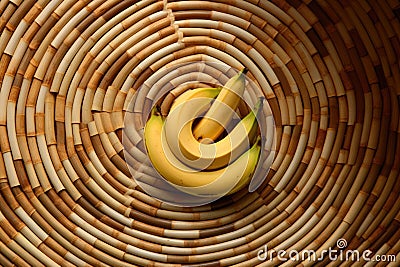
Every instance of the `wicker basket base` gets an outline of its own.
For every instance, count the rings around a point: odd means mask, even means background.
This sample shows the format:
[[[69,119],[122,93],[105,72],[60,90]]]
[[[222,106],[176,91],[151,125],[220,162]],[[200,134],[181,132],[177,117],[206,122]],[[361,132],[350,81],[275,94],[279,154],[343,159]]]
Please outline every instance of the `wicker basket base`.
[[[116,1],[0,0],[0,149],[0,266],[271,266],[281,265],[321,266],[354,265],[400,266],[400,138],[399,110],[400,80],[400,2],[396,0],[365,0],[331,1],[324,0],[178,1],[133,0]],[[248,100],[264,95],[270,107],[266,112],[266,123],[275,125],[275,153],[266,180],[252,193],[244,190],[209,204],[196,207],[179,207],[161,202],[145,193],[135,182],[126,164],[125,152],[128,148],[131,162],[144,163],[143,144],[144,111],[149,109],[158,98],[186,82],[201,83],[204,77],[212,77],[217,82],[224,82],[233,69],[249,68],[249,77],[260,89],[248,89]],[[157,75],[159,70],[188,62],[199,62],[185,73],[171,72],[170,78]],[[121,143],[125,115],[132,113],[131,147]],[[310,251],[316,252],[316,261],[297,256]],[[361,255],[357,260],[345,258],[357,250]],[[336,262],[324,252],[336,249]],[[281,255],[264,253],[270,251],[287,251]],[[144,170],[141,174],[147,180],[152,176]],[[203,62],[217,62],[223,69]]]

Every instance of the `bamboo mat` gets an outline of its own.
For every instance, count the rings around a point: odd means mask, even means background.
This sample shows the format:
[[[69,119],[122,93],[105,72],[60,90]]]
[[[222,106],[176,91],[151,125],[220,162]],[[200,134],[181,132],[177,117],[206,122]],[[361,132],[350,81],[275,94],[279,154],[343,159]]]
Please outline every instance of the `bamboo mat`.
[[[80,0],[0,0],[0,149],[0,266],[294,266],[400,266],[400,136],[399,111],[400,89],[400,2],[396,0],[271,0],[228,1]],[[199,85],[204,77],[217,83],[225,82],[233,69],[249,68],[249,76],[258,87],[246,93],[249,100],[264,94],[270,107],[268,123],[274,123],[275,152],[270,170],[262,185],[252,193],[244,190],[206,205],[195,207],[178,207],[153,198],[137,185],[126,163],[126,149],[136,165],[142,162],[144,113],[161,95],[165,95],[165,109],[180,92]],[[300,259],[281,260],[277,257],[261,261],[258,254],[267,245],[270,250],[300,251],[313,250],[320,256],[328,248],[363,251],[370,250],[371,256],[394,255],[396,261],[333,261],[326,257],[317,262]],[[127,113],[134,114],[130,147],[122,143],[122,132],[125,127],[124,118]],[[172,71],[175,64],[187,64],[184,70]],[[169,69],[171,75],[160,75],[159,69]],[[142,177],[152,176],[143,169]]]

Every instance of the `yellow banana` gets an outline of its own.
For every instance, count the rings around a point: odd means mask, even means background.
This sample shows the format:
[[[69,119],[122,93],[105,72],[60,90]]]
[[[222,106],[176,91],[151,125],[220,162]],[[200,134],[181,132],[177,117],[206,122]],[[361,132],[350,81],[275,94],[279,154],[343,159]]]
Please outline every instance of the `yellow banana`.
[[[192,168],[201,169],[206,169],[210,170],[224,167],[234,161],[250,147],[256,135],[258,127],[257,118],[257,114],[261,107],[261,100],[257,103],[255,109],[242,119],[229,134],[222,139],[214,143],[209,144],[200,142],[193,137],[192,130],[193,120],[190,119],[193,108],[191,106],[200,106],[199,100],[189,98],[185,104],[192,103],[189,107],[183,105],[178,118],[174,118],[175,112],[171,113],[172,118],[167,118],[165,125],[165,133],[167,137],[167,141],[176,157],[185,164]],[[173,129],[180,129],[178,138],[168,133],[177,132]],[[188,122],[184,121],[186,116],[189,116]]]
[[[215,141],[224,131],[231,120],[240,102],[245,90],[245,74],[247,71],[246,67],[237,74],[228,80],[221,90],[213,104],[202,119],[194,126],[193,134],[197,140],[208,139]]]
[[[175,157],[184,164],[194,169],[201,170],[205,169],[214,161],[201,158],[195,159],[188,159],[183,154],[179,146],[179,140],[180,134],[185,127],[188,128],[187,122],[193,122],[195,118],[209,109],[211,103],[216,95],[214,90],[203,90],[199,89],[190,94],[190,97],[175,107],[172,107],[168,115],[165,120],[164,129],[162,132],[162,138],[166,139],[167,143]],[[190,125],[189,134],[192,135],[191,127]],[[180,102],[182,100],[176,99]]]
[[[182,104],[186,101],[193,98],[194,97],[204,97],[213,98],[217,97],[217,96],[221,90],[220,86],[216,88],[209,87],[211,88],[201,88],[191,89],[186,91],[177,97],[173,102],[170,109],[170,113],[178,106]]]
[[[233,162],[225,168],[212,171],[200,171],[194,172],[190,171],[186,171],[176,166],[165,154],[173,155],[168,145],[162,137],[163,128],[165,120],[159,113],[153,111],[145,126],[144,137],[148,155],[152,164],[159,174],[181,191],[192,194],[206,196],[216,195],[220,196],[224,195],[232,190],[238,190],[236,186],[238,183],[241,184],[251,178],[256,166],[260,152],[260,142],[256,142],[252,147],[240,156],[237,160]]]
[[[254,162],[249,163],[249,165],[254,166],[252,171],[251,174],[247,175],[244,175],[241,179],[235,186],[228,194],[232,194],[240,190],[250,183],[250,182],[253,177],[255,169],[257,165],[260,153],[260,149],[261,149],[260,145],[258,145],[258,150],[251,151],[251,153],[257,153],[257,156],[255,157],[250,157],[250,159]],[[254,145],[259,143],[262,140],[258,137]]]

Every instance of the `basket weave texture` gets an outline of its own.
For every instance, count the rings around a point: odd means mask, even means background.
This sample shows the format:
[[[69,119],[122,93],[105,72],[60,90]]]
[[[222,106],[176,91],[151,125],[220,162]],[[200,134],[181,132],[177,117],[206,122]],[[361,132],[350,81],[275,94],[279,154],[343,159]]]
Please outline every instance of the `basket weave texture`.
[[[400,91],[400,2],[396,0],[265,0],[231,1],[80,0],[0,0],[0,266],[277,266],[337,266],[341,265],[400,266],[400,123],[399,111]],[[254,193],[243,190],[210,204],[191,208],[183,208],[163,203],[148,195],[136,184],[126,164],[122,139],[125,113],[134,113],[131,153],[139,165],[143,151],[143,111],[148,110],[161,95],[165,95],[165,108],[176,96],[170,90],[187,90],[190,86],[179,86],[188,82],[200,86],[205,78],[222,84],[234,71],[245,66],[249,69],[249,77],[259,86],[247,92],[249,98],[266,97],[276,130],[276,154],[266,180]],[[395,255],[395,261],[333,261],[326,257],[317,262],[300,259],[281,260],[277,257],[263,261],[257,255],[267,245],[270,250],[300,251],[313,250],[319,256],[328,248],[372,252],[370,256]],[[158,70],[178,65],[186,65],[166,77],[160,76]]]

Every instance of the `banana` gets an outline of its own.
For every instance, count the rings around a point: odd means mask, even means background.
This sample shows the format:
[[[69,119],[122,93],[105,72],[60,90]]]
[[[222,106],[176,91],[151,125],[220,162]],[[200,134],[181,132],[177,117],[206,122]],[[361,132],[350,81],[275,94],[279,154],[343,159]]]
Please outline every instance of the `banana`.
[[[192,122],[197,117],[208,109],[216,96],[217,95],[216,90],[206,89],[195,89],[183,100],[180,98],[176,98],[177,102],[176,106],[172,106],[168,116],[166,117],[162,133],[162,140],[166,139],[166,142],[177,159],[182,163],[194,169],[199,170],[206,169],[212,162],[200,158],[191,160],[187,158],[183,155],[179,146],[179,137],[182,129],[186,122]],[[189,130],[191,136],[191,127]],[[183,97],[184,95],[179,96]]]
[[[241,179],[239,181],[227,194],[227,195],[232,194],[240,190],[250,183],[255,171],[259,160],[261,148],[261,137],[257,135],[257,138],[255,142],[252,147],[248,150],[248,153],[250,153],[254,155],[250,155],[250,161],[252,161],[248,163],[249,169],[246,173],[246,175],[242,175]]]
[[[153,166],[159,174],[171,183],[178,189],[184,192],[196,195],[208,196],[215,195],[220,196],[224,195],[232,190],[238,190],[237,183],[242,184],[251,178],[257,164],[260,152],[260,142],[256,142],[252,147],[240,156],[240,157],[225,168],[212,171],[187,171],[176,166],[173,160],[171,160],[172,153],[165,139],[162,138],[162,134],[165,120],[158,112],[153,111],[145,126],[144,135],[148,156]],[[175,158],[174,160],[179,161]]]
[[[171,117],[167,118],[165,125],[165,132],[167,141],[176,157],[182,162],[190,167],[197,169],[205,169],[210,170],[224,167],[236,159],[247,150],[248,150],[256,135],[258,127],[257,118],[257,114],[261,107],[262,102],[260,99],[255,107],[255,109],[242,119],[229,134],[222,139],[214,143],[209,144],[200,142],[193,137],[192,130],[193,119],[190,118],[193,110],[192,106],[200,106],[199,100],[195,98],[189,99],[185,102],[176,119],[176,112],[169,113]],[[180,129],[179,136],[173,135],[178,131],[174,129]],[[189,107],[185,106],[192,102]],[[196,93],[191,96],[196,97]],[[189,117],[186,122],[186,117]]]
[[[248,164],[251,166],[255,166],[254,167],[252,171],[249,175],[244,175],[240,180],[235,186],[235,187],[231,189],[227,195],[235,193],[243,188],[247,185],[249,184],[253,177],[258,161],[260,154],[261,147],[258,144],[258,149],[254,151],[251,152],[254,153],[258,153],[257,156],[253,157],[250,159],[255,161]],[[259,143],[261,141],[261,137],[260,139],[259,135],[254,145]]]
[[[228,80],[221,90],[216,99],[205,115],[194,128],[193,134],[197,140],[208,139],[215,141],[224,131],[231,120],[243,96],[245,89],[245,74],[247,71],[246,67],[237,74]]]
[[[191,89],[186,91],[177,97],[173,102],[170,108],[170,113],[178,106],[182,104],[186,101],[193,98],[194,97],[204,97],[213,98],[217,97],[217,96],[221,90],[220,86],[216,88],[209,87],[211,88],[201,88]]]

